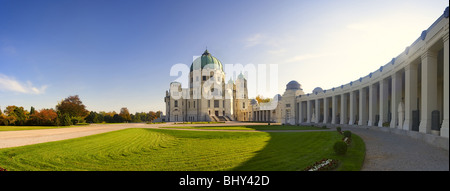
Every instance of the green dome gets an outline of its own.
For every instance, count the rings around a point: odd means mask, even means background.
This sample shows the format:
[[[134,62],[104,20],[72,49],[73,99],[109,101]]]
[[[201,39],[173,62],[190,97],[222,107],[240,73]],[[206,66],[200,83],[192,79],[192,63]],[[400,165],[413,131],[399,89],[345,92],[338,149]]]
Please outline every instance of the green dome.
[[[195,59],[190,68],[190,71],[193,71],[194,63],[196,63],[197,64],[196,67],[201,66],[201,69],[204,69],[205,67],[210,68],[221,69],[219,70],[223,71],[223,66],[221,62],[215,57],[211,55],[208,51],[209,50],[205,50],[205,51],[202,55],[202,56],[196,59]],[[201,64],[198,64],[199,62]],[[197,67],[196,69],[198,69]]]

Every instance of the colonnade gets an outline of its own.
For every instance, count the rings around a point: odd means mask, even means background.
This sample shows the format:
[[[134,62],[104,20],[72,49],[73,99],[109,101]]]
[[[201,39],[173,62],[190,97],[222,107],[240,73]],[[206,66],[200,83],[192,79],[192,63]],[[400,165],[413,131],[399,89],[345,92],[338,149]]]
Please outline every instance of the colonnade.
[[[256,110],[258,111],[253,111],[253,121],[262,121],[264,122],[269,121],[270,117],[270,112],[272,112],[272,110]]]
[[[340,124],[387,127],[438,135],[449,138],[449,34],[448,6],[446,12],[428,29],[422,32],[421,36],[401,54],[379,69],[364,77],[344,85],[312,94],[303,95],[296,98],[299,107],[297,115],[298,123],[333,124]]]

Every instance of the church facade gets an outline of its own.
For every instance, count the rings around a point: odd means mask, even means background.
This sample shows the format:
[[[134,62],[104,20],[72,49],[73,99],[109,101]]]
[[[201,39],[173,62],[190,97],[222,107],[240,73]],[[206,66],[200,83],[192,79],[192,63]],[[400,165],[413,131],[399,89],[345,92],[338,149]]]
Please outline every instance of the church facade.
[[[188,89],[182,87],[180,82],[171,82],[169,91],[166,91],[166,95],[164,99],[166,106],[166,112],[165,121],[177,122],[186,121],[184,122],[207,121],[230,121],[234,120],[245,121],[249,120],[248,112],[249,108],[248,92],[247,87],[247,81],[242,73],[238,75],[237,79],[234,81],[230,79],[228,82],[225,82],[226,76],[224,72],[222,63],[215,57],[206,50],[201,56],[195,59],[190,68]]]

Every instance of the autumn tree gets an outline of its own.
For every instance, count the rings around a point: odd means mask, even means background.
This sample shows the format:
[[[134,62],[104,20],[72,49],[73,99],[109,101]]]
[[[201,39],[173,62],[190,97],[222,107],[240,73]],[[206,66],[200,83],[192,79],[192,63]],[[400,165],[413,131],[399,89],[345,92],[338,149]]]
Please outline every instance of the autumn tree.
[[[264,98],[263,96],[259,95],[255,98],[257,100],[258,104],[263,103],[267,103],[271,101],[271,99],[269,98]]]
[[[24,110],[24,108],[22,107],[18,107],[14,105],[10,106],[7,106],[4,112],[7,114],[6,120],[7,120],[9,125],[25,125],[28,119],[29,115],[28,111]]]
[[[67,115],[70,119],[76,123],[81,122],[79,121],[84,120],[85,117],[89,115],[89,111],[87,110],[85,105],[83,104],[78,95],[74,95],[76,96],[70,96],[58,103],[57,107],[56,105],[56,110],[60,112],[64,117],[64,121],[66,117],[63,115]]]
[[[121,118],[122,116],[123,121],[127,122],[131,121],[131,116],[127,108],[126,107],[122,107],[124,108],[121,108],[119,115]]]
[[[34,111],[34,113],[30,115],[30,118],[31,124],[36,125],[45,125],[43,126],[52,125],[56,125],[56,120],[58,117],[57,112],[52,109],[43,109],[39,111]]]

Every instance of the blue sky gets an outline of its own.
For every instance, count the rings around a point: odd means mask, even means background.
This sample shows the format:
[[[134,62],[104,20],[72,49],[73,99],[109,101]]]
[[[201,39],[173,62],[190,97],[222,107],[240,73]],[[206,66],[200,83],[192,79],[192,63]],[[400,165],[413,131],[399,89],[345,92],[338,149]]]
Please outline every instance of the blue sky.
[[[278,64],[278,93],[282,94],[287,83],[292,79],[301,83],[306,94],[316,87],[327,89],[348,83],[377,69],[399,54],[409,45],[442,14],[449,2],[440,0],[364,1],[328,1],[322,0],[312,1],[290,0],[277,1],[253,0],[239,1],[195,0],[191,1],[171,0],[166,1],[68,0],[60,1],[0,0],[0,106],[2,110],[9,105],[24,106],[27,110],[33,105],[36,109],[54,108],[57,102],[71,95],[78,94],[90,111],[119,111],[121,107],[126,107],[132,112],[159,110],[165,111],[163,98],[170,83],[178,77],[169,75],[171,67],[179,62],[190,66],[193,56],[201,55],[207,46],[210,53],[224,64]],[[262,95],[270,98],[274,95]]]

